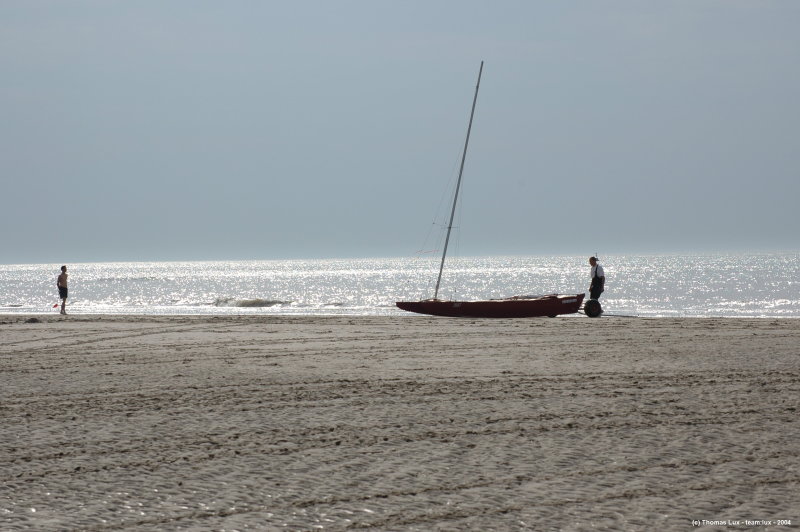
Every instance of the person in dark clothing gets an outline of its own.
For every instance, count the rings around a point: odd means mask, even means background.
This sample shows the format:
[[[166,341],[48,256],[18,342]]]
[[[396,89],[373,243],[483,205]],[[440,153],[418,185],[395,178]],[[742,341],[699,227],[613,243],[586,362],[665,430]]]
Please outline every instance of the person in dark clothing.
[[[593,256],[589,258],[589,263],[591,267],[590,299],[598,299],[604,290],[605,276],[603,268],[598,262],[596,257]]]
[[[68,278],[66,266],[61,266],[61,273],[58,277],[57,281],[57,285],[59,292],[59,297],[62,301],[60,313],[66,315],[66,302],[68,295],[67,278]]]

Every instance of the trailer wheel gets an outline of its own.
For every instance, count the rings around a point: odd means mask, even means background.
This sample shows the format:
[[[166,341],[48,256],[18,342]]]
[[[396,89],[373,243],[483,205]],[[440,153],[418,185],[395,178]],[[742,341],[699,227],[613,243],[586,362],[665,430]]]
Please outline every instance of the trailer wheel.
[[[602,312],[602,308],[598,300],[592,299],[585,303],[584,307],[584,311],[587,316],[592,318],[599,317]]]

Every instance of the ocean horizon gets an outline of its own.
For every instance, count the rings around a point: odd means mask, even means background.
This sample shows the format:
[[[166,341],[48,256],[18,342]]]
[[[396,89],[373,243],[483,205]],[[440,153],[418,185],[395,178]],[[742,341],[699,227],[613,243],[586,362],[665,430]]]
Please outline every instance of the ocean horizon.
[[[410,315],[395,307],[395,301],[432,298],[440,259],[427,256],[414,258],[315,259],[68,263],[69,285],[68,312],[73,314],[160,315]],[[800,252],[757,253],[633,254],[601,256],[608,283],[601,300],[607,314],[653,317],[703,317],[800,318]],[[554,256],[508,256],[447,258],[439,297],[443,299],[478,300],[513,296],[588,292],[589,268],[586,256],[562,255]],[[61,264],[0,265],[0,314],[38,314],[59,312],[54,306],[59,301],[55,283]]]

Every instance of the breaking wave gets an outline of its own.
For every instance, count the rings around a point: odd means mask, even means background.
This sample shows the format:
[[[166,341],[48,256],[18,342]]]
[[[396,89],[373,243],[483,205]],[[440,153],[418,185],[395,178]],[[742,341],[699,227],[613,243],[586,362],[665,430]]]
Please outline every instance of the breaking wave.
[[[268,300],[258,298],[252,299],[219,298],[218,298],[211,304],[216,307],[234,307],[253,308],[272,307],[292,304],[290,301]]]

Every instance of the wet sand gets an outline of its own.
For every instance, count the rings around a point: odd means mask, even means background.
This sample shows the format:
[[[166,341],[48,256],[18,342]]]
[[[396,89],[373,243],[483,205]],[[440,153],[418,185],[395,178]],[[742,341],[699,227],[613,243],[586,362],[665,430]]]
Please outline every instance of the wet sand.
[[[494,321],[418,317],[177,317],[39,316],[40,323],[26,323],[30,316],[0,316],[0,530],[530,530],[748,530],[745,520],[773,520],[772,526],[749,528],[779,530],[777,519],[800,524],[800,320],[568,318]],[[739,526],[711,523],[740,520]]]

